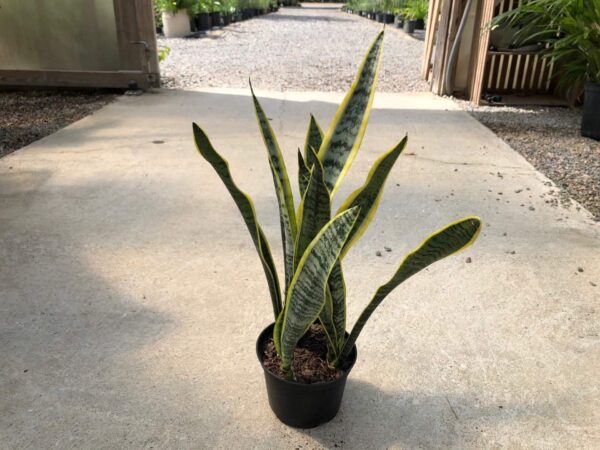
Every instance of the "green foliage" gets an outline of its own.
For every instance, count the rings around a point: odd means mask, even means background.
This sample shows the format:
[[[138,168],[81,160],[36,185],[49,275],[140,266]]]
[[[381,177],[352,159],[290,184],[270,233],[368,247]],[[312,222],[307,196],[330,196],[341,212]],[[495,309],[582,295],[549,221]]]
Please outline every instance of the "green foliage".
[[[167,46],[159,48],[158,55],[159,60],[160,62],[164,61],[169,54],[170,54],[171,48]]]
[[[342,266],[343,259],[351,247],[362,235],[375,216],[389,174],[406,147],[407,137],[376,160],[364,184],[344,200],[333,219],[331,207],[334,195],[359,148],[368,122],[380,64],[383,45],[383,32],[378,35],[361,64],[358,75],[334,117],[326,133],[322,132],[315,118],[311,116],[303,152],[298,148],[300,204],[296,212],[283,156],[264,110],[252,90],[252,96],[260,130],[264,140],[278,201],[284,253],[285,291],[281,294],[276,270],[267,241],[258,222],[251,199],[235,185],[226,161],[215,151],[203,131],[194,123],[194,134],[198,150],[213,167],[224,183],[243,216],[258,253],[269,284],[275,322],[273,337],[276,350],[281,360],[283,373],[290,379],[295,378],[291,368],[293,351],[298,341],[315,321],[321,322],[327,338],[328,360],[332,366],[341,367],[370,316],[384,299],[405,280],[433,263],[470,245],[476,238],[481,228],[481,221],[475,217],[468,217],[452,223],[431,235],[418,247],[406,256],[390,280],[378,288],[349,335],[346,338],[346,292]]]
[[[423,19],[423,20],[427,17],[428,11],[428,0],[408,0],[405,5],[401,8],[402,14],[404,17],[410,20]]]
[[[195,5],[196,0],[156,0],[155,6],[157,10],[161,12],[174,13],[178,12],[180,10],[186,9],[191,12]]]
[[[572,103],[580,99],[586,81],[600,82],[600,0],[531,0],[514,9],[497,17],[491,23],[492,27],[506,25],[517,29],[513,45],[523,45],[533,43],[542,43],[546,48],[542,54],[558,66],[558,87]]]
[[[400,13],[409,0],[350,0],[346,3],[346,7],[355,11],[379,12],[390,13]],[[427,13],[427,0],[423,0],[426,6],[425,9],[425,16]]]

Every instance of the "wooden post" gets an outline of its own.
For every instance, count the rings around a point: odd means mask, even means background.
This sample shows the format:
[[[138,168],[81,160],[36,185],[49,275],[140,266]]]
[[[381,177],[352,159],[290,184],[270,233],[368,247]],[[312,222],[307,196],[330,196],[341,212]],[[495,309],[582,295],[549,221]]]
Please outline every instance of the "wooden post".
[[[443,77],[445,70],[445,64],[448,41],[448,34],[450,22],[450,18],[453,2],[452,0],[444,0],[442,4],[441,12],[438,29],[433,62],[433,69],[431,85],[431,89],[434,94],[439,95],[443,94]]]
[[[433,51],[433,47],[436,40],[436,35],[438,27],[441,0],[431,0],[429,4],[428,22],[427,27],[425,41],[425,51],[422,66],[422,78],[429,81],[431,68],[431,59]]]
[[[472,104],[476,106],[480,104],[483,86],[485,69],[490,36],[487,25],[493,17],[494,5],[494,0],[484,0],[480,7],[477,15],[479,19],[476,25],[476,30],[479,29],[481,31],[475,33],[474,48],[472,64],[472,78],[470,94],[470,100]]]

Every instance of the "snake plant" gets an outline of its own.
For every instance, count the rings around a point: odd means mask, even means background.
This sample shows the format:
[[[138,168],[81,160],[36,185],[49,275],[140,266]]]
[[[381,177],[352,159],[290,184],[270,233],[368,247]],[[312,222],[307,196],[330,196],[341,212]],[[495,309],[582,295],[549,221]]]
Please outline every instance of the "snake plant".
[[[227,161],[216,151],[201,128],[194,124],[193,129],[197,150],[212,166],[227,188],[243,217],[258,253],[268,283],[275,322],[273,337],[283,373],[293,380],[291,365],[295,346],[311,325],[318,320],[327,337],[329,363],[334,367],[342,368],[366,322],[381,302],[402,282],[431,264],[468,246],[475,240],[481,228],[481,221],[476,217],[467,217],[451,223],[432,234],[402,260],[390,280],[378,288],[348,335],[346,331],[346,293],[342,266],[345,255],[366,230],[377,210],[388,175],[407,144],[406,137],[376,160],[364,184],[344,201],[336,212],[332,213],[332,199],[359,150],[369,118],[382,54],[383,36],[382,31],[370,47],[360,67],[356,78],[334,117],[325,135],[311,115],[303,151],[298,150],[300,203],[296,210],[286,166],[274,132],[264,111],[250,86],[259,127],[265,144],[278,202],[283,245],[284,285],[282,291],[269,244],[257,218],[255,208],[250,197],[239,189],[232,178]]]

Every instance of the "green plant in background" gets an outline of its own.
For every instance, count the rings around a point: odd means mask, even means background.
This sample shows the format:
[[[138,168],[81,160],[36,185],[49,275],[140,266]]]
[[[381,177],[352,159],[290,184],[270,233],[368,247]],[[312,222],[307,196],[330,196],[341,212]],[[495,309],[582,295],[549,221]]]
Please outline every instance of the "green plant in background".
[[[572,104],[581,99],[586,81],[600,82],[600,0],[532,0],[522,3],[519,7],[496,17],[491,23],[492,27],[507,25],[517,29],[514,38],[514,45],[525,45],[533,43],[541,43],[546,47],[542,54],[557,65],[558,87]]]
[[[220,12],[225,15],[232,14],[236,12],[237,8],[237,0],[221,0],[221,7]]]
[[[167,46],[159,48],[158,54],[159,62],[160,62],[164,61],[169,54],[170,54],[171,48]]]
[[[189,11],[193,10],[195,4],[195,0],[156,0],[155,6],[160,12],[164,12],[174,14],[181,10],[186,9]]]
[[[402,8],[402,12],[403,16],[410,20],[416,20],[420,19],[424,20],[427,16],[428,12],[428,0],[408,0]]]
[[[334,214],[332,208],[333,198],[358,151],[369,119],[382,54],[383,31],[373,43],[361,65],[357,76],[324,136],[315,118],[311,116],[303,152],[298,149],[300,204],[296,210],[285,162],[268,118],[251,88],[258,123],[266,147],[279,207],[285,272],[283,295],[269,244],[258,221],[252,199],[239,189],[233,180],[227,161],[218,154],[201,128],[194,124],[193,131],[198,151],[213,167],[229,191],[242,215],[255,245],[268,282],[275,321],[273,337],[283,372],[289,380],[294,378],[291,367],[293,351],[299,340],[316,320],[321,324],[327,339],[329,365],[342,367],[362,329],[379,304],[400,284],[429,265],[470,245],[476,238],[481,228],[481,221],[476,217],[466,217],[450,224],[432,234],[404,258],[390,280],[378,288],[346,338],[346,293],[342,265],[345,256],[366,230],[373,218],[380,202],[386,180],[392,168],[406,146],[406,137],[376,160],[363,185],[349,196]]]

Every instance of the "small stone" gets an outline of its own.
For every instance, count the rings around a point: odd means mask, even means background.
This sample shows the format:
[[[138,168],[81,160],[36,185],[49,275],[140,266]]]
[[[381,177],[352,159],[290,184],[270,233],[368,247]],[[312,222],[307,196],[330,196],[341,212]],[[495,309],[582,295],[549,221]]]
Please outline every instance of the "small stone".
[[[387,252],[391,252],[392,250],[390,247],[386,246],[385,245],[384,250]]]
[[[152,143],[155,144],[164,144],[165,141],[161,140],[153,140]]]
[[[578,267],[578,272],[583,273],[584,271],[585,270],[581,267]]]
[[[598,285],[596,283],[589,281],[591,282],[589,282],[591,286],[595,287]]]
[[[376,256],[380,257],[382,256],[382,252],[380,251],[376,251]]]
[[[467,257],[465,261],[467,264],[472,263],[472,259],[471,257]]]
[[[529,206],[529,210],[531,211],[535,211],[535,207],[531,206]]]

